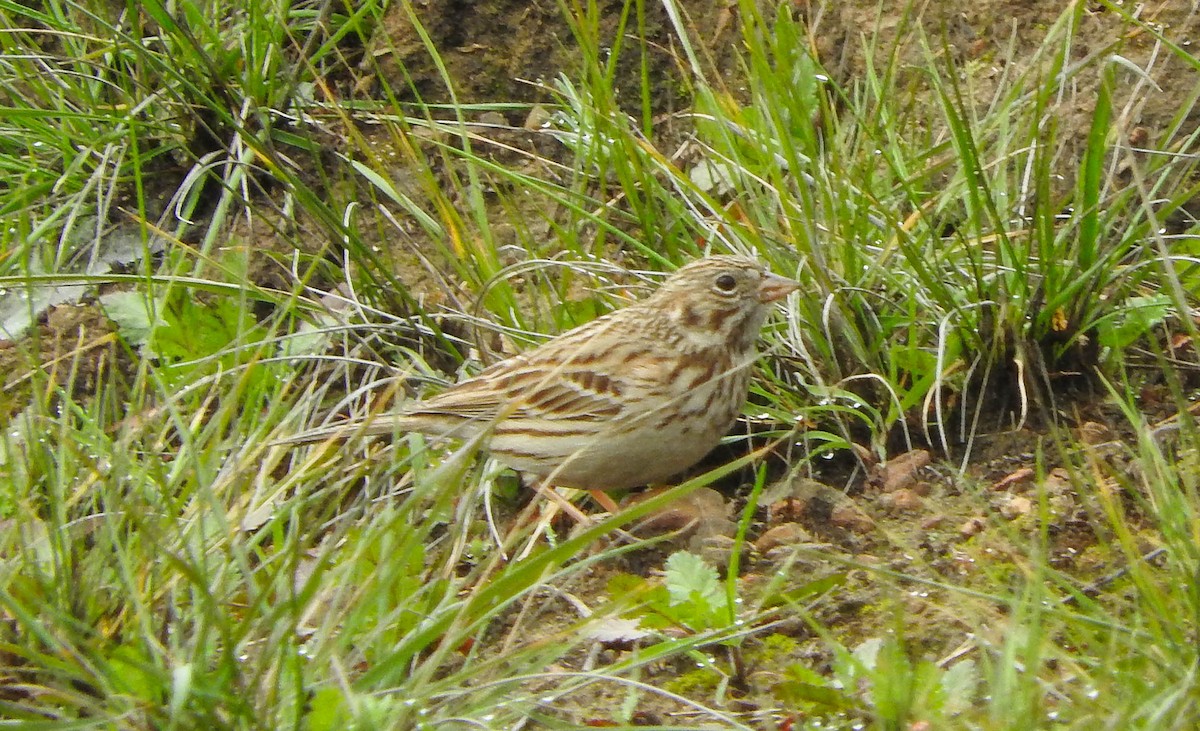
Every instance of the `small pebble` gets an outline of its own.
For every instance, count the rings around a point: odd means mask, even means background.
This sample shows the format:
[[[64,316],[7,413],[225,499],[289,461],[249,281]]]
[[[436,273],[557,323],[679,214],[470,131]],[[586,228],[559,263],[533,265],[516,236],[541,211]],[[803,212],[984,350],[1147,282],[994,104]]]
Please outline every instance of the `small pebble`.
[[[892,492],[884,494],[880,499],[880,504],[887,510],[897,512],[913,512],[923,508],[924,502],[921,497],[913,490],[907,488],[903,488]]]
[[[960,526],[959,531],[962,536],[968,538],[976,535],[982,532],[986,527],[986,521],[981,517],[971,517]]]
[[[777,547],[812,542],[812,537],[799,523],[789,522],[772,527],[761,535],[755,542],[755,546],[760,553],[765,554]]]

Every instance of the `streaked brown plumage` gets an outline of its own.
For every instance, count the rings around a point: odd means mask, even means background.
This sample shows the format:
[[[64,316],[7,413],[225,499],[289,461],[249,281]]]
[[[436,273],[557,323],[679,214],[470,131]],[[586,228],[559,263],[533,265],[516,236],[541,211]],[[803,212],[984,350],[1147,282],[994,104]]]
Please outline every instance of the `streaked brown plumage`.
[[[426,400],[411,404],[398,415],[380,418],[366,433],[413,431],[468,440],[490,429],[487,448],[500,462],[555,485],[608,491],[666,480],[695,464],[728,432],[745,402],[758,334],[773,302],[798,288],[795,282],[770,273],[753,260],[732,256],[715,256],[695,261],[672,274],[652,296],[569,331],[528,352],[504,360]]]

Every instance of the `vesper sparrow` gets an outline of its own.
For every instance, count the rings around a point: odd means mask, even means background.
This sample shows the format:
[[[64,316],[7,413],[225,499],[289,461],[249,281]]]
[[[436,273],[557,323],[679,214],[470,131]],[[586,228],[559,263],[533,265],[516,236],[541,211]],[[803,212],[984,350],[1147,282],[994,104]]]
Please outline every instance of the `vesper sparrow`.
[[[735,256],[713,256],[693,262],[674,273],[650,297],[575,328],[530,351],[508,358],[428,399],[411,404],[397,415],[382,416],[362,432],[368,434],[414,431],[440,437],[471,439],[490,429],[487,446],[492,455],[510,467],[554,485],[595,490],[614,490],[663,481],[689,468],[705,456],[731,428],[746,399],[757,337],[773,303],[798,288],[798,283],[771,273],[755,261]],[[303,441],[329,436],[334,430],[325,429],[302,436]]]

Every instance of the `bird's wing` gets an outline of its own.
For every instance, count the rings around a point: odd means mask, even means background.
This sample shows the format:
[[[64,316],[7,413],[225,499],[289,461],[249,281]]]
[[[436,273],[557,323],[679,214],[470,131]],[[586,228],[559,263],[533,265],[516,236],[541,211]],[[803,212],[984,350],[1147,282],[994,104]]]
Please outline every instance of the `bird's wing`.
[[[413,404],[404,411],[405,415],[443,415],[468,420],[490,420],[498,413],[507,400],[505,394],[482,377],[476,376],[453,386],[443,393]]]
[[[669,358],[656,343],[613,338],[605,332],[614,322],[609,318],[601,318],[540,347],[497,364],[440,394],[416,405],[417,412],[451,415],[467,419],[533,419],[606,420],[617,418],[632,403],[637,403],[645,392],[665,378]]]
[[[510,396],[517,405],[516,412],[527,418],[579,420],[607,420],[617,417],[625,406],[617,380],[588,369],[565,364],[556,371],[540,369],[519,374],[510,388]]]
[[[548,368],[535,364],[517,367],[512,363],[501,373],[484,373],[414,406],[414,414],[443,414],[465,419],[609,419],[618,415],[623,407],[620,387],[615,380],[569,364]]]

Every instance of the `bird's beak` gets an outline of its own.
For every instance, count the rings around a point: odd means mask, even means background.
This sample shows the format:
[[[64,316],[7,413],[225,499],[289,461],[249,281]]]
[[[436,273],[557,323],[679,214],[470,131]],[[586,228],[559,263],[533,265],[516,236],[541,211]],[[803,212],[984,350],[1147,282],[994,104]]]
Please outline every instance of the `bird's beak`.
[[[763,305],[781,299],[799,288],[799,283],[787,278],[768,272],[760,283],[757,293],[758,299]]]

